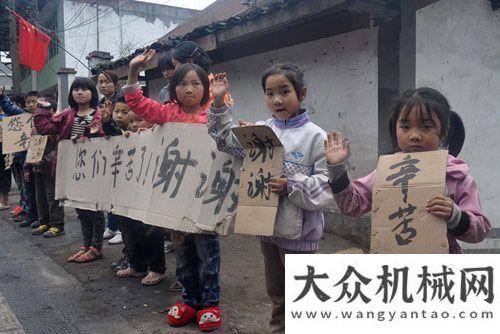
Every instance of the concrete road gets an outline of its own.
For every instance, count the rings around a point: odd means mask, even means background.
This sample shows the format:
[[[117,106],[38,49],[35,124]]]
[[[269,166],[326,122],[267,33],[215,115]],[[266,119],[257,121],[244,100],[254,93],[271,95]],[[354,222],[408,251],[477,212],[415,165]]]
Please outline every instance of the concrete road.
[[[201,333],[194,324],[176,330],[163,323],[163,319],[170,305],[180,298],[180,294],[169,292],[168,288],[175,276],[175,260],[173,254],[166,254],[167,278],[158,285],[150,287],[141,286],[139,278],[118,278],[110,268],[110,264],[121,256],[121,245],[112,246],[105,242],[103,259],[87,264],[66,263],[65,258],[78,249],[81,242],[80,226],[73,209],[67,208],[66,213],[66,235],[52,239],[30,235],[30,228],[19,228],[6,211],[0,212],[0,333]],[[265,291],[263,263],[257,238],[238,235],[221,238],[221,273],[222,293],[221,302],[223,325],[216,333],[266,333],[270,312],[270,304]],[[321,244],[321,252],[328,253],[341,251],[362,252],[359,246],[339,237],[327,234]]]

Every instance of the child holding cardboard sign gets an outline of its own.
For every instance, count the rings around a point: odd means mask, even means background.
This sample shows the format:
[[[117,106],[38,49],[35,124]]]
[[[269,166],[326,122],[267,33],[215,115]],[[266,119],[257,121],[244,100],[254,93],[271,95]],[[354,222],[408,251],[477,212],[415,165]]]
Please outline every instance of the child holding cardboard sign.
[[[445,221],[447,225],[447,235],[450,253],[463,253],[456,239],[473,243],[481,242],[491,229],[490,223],[482,212],[477,186],[473,178],[469,174],[469,168],[463,160],[456,158],[461,150],[465,137],[465,131],[461,118],[452,110],[446,98],[439,92],[431,88],[422,87],[415,90],[407,90],[394,101],[392,108],[392,117],[390,123],[390,132],[393,142],[400,152],[406,153],[432,151],[442,148],[448,148],[449,152],[446,168],[446,186],[448,194],[436,196],[427,201],[426,211],[432,215]],[[376,170],[370,174],[351,183],[346,173],[346,163],[350,153],[349,142],[345,140],[340,132],[330,132],[324,144],[325,155],[328,161],[329,179],[334,197],[340,210],[346,215],[359,216],[369,212],[372,207],[372,193],[377,174]]]
[[[219,238],[217,234],[193,234],[182,235],[179,239],[183,239],[176,248],[177,264],[177,277],[183,286],[182,293],[183,302],[177,302],[170,308],[165,320],[171,326],[180,327],[196,321],[200,330],[204,331],[215,330],[221,326],[221,312],[218,306],[220,297],[220,249]],[[206,110],[203,106],[209,102],[210,86],[207,72],[198,65],[189,63],[180,65],[176,70],[169,87],[170,100],[166,105],[143,96],[138,83],[138,75],[140,67],[145,65],[152,60],[156,51],[151,49],[142,54],[137,56],[130,62],[129,69],[128,84],[123,89],[125,100],[135,114],[149,122],[161,125],[168,122],[195,123],[207,123]]]
[[[39,109],[35,115],[34,121],[37,131],[42,135],[58,135],[60,140],[71,139],[76,143],[77,139],[83,141],[93,137],[104,137],[104,132],[102,126],[101,111],[98,107],[98,94],[95,83],[90,79],[82,77],[76,77],[70,87],[70,92],[68,98],[68,102],[70,107],[54,114],[50,110]],[[82,226],[83,245],[80,250],[69,257],[66,261],[80,263],[92,261],[103,257],[103,253],[102,246],[105,221],[103,212],[80,209],[75,209]]]
[[[285,325],[285,254],[314,253],[318,250],[318,244],[323,232],[323,215],[321,209],[333,200],[328,190],[326,161],[322,151],[323,140],[327,138],[325,131],[310,121],[307,111],[300,108],[306,94],[302,71],[294,63],[275,64],[265,71],[261,82],[267,106],[273,117],[256,125],[268,125],[279,138],[284,147],[282,170],[284,177],[273,177],[268,185],[271,191],[280,195],[278,210],[274,226],[274,235],[270,237],[261,237],[261,248],[264,258],[267,291],[273,305],[270,326],[272,332],[284,332]],[[212,92],[215,98],[213,105],[208,114],[209,133],[216,140],[218,149],[241,157],[243,152],[241,144],[231,130],[234,126],[232,114],[223,100],[228,88],[228,82],[225,74],[217,74],[212,81]],[[248,123],[240,121],[240,125],[248,125]]]

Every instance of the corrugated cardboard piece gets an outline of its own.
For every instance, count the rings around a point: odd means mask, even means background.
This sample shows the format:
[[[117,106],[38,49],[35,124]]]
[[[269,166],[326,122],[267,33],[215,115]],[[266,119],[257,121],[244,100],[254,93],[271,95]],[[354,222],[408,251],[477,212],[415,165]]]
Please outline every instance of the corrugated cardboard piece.
[[[30,163],[34,164],[38,163],[42,160],[48,138],[47,136],[38,135],[34,135],[30,137],[29,146],[26,158],[26,163]]]
[[[3,127],[2,135],[3,143],[2,152],[3,154],[20,152],[28,150],[29,143],[29,139],[31,135],[32,126],[33,119],[33,115],[26,113],[18,115],[9,117],[4,117],[2,120],[2,129]]]
[[[244,167],[241,174],[238,205],[235,226],[235,233],[266,236],[273,236],[276,215],[279,202],[279,195],[271,192],[269,182],[271,178],[280,176],[283,158],[284,147],[270,127],[263,125],[232,128],[233,132],[243,147],[245,152],[245,157],[243,163]]]
[[[108,139],[98,138],[75,144],[68,140],[60,141],[58,148],[56,186],[56,198],[66,206],[97,211],[101,210],[108,211],[153,225],[189,233],[212,233],[226,234],[235,216],[241,159],[236,159],[228,154],[217,151],[216,144],[208,134],[205,125],[184,123],[168,123],[153,131],[147,131],[140,134],[133,134],[128,138],[118,136]]]
[[[371,253],[381,253],[385,254],[400,253],[448,253],[447,230],[445,222],[429,214],[425,208],[428,199],[445,193],[445,185],[446,167],[448,152],[444,150],[413,153],[400,153],[382,156],[379,159],[377,170],[377,180],[373,190],[372,214]]]

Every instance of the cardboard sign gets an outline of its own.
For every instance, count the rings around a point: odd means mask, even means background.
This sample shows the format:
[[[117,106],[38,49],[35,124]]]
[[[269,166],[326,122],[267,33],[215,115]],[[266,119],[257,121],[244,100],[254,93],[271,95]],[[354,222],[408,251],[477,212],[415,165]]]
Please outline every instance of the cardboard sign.
[[[208,134],[205,125],[197,124],[167,123],[163,127],[133,135],[129,138],[113,137],[108,140],[101,138],[92,139],[83,143],[74,144],[68,140],[60,141],[58,149],[56,184],[56,198],[66,206],[84,209],[108,211],[153,225],[190,233],[202,233],[213,232],[225,234],[233,221],[238,201],[237,197],[241,159],[235,160],[232,156],[217,151],[216,144]]]
[[[4,158],[5,166],[4,170],[6,170],[10,169],[13,163],[14,159],[14,154],[5,154]]]
[[[29,163],[34,164],[39,163],[42,159],[44,153],[48,138],[47,136],[38,135],[34,135],[30,137],[29,146],[28,153],[27,151],[26,163]]]
[[[448,253],[447,230],[445,222],[431,215],[426,211],[425,206],[428,199],[445,193],[445,181],[448,152],[443,150],[414,153],[400,153],[382,156],[379,159],[377,170],[377,180],[373,190],[372,214],[371,253],[381,253],[385,254],[400,253]]]
[[[8,117],[4,117],[2,120],[2,125],[3,131],[2,135],[3,141],[3,154],[20,152],[28,150],[29,145],[29,141],[33,124],[33,115],[28,113],[24,113],[19,115]]]
[[[271,192],[269,184],[271,178],[280,176],[283,158],[283,146],[275,134],[270,127],[262,125],[254,126],[238,127],[232,129],[235,135],[244,148],[245,154],[241,176],[241,180],[239,192],[239,202],[235,225],[235,232],[245,234],[268,236],[273,235],[275,222],[279,201],[279,195]]]

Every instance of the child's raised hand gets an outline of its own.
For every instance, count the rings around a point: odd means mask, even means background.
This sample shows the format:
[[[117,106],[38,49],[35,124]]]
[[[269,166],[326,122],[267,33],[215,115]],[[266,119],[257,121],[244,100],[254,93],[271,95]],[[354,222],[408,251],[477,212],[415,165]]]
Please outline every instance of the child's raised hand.
[[[452,216],[454,204],[453,200],[446,196],[437,196],[427,201],[426,210],[432,215],[443,220],[448,221]]]
[[[156,50],[152,49],[147,49],[149,50],[146,50],[141,54],[133,58],[130,62],[129,67],[131,68],[138,69],[143,66],[146,66],[153,58],[156,53]]]
[[[226,73],[218,73],[220,74],[215,74],[210,83],[210,89],[214,98],[214,102],[213,103],[215,108],[219,108],[223,106],[225,104],[224,102],[224,98],[227,92],[229,84],[227,78]]]
[[[342,163],[347,160],[350,155],[350,143],[344,139],[343,135],[338,131],[334,131],[327,134],[327,140],[324,141],[324,150],[326,158],[329,164],[333,165],[337,165]]]
[[[108,122],[110,121],[111,117],[111,105],[112,105],[111,101],[107,100],[106,100],[101,108],[102,121],[107,123]]]

